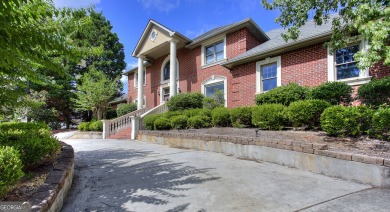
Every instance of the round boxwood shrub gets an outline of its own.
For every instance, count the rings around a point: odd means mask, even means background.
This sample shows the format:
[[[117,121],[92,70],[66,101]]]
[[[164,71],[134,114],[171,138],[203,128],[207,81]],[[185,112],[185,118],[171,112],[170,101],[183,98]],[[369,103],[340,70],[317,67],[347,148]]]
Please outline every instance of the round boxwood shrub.
[[[377,112],[373,114],[372,123],[372,128],[369,132],[369,136],[384,140],[390,140],[390,108],[380,108]]]
[[[0,146],[0,197],[3,197],[8,191],[10,186],[14,185],[23,176],[23,172],[22,170],[23,166],[22,161],[21,161],[19,152],[12,147],[4,146]]]
[[[157,119],[154,122],[154,129],[159,130],[170,130],[171,128],[171,124],[169,119],[167,118],[162,117]]]
[[[205,116],[198,115],[196,116],[190,117],[187,122],[188,127],[191,128],[198,129],[202,128],[206,128],[211,127],[211,125],[210,123],[211,119],[209,117]]]
[[[224,107],[224,103],[222,103],[218,102],[215,98],[211,97],[205,97],[203,100],[203,108],[209,109],[211,110],[218,107]]]
[[[287,120],[285,113],[286,106],[285,106],[281,104],[262,104],[264,105],[257,106],[252,109],[252,124],[257,127],[261,129],[272,130],[280,130],[284,127]]]
[[[324,110],[322,114],[320,119],[322,128],[328,135],[335,136],[345,137],[346,136],[358,136],[364,133],[364,128],[361,124],[362,120],[362,114],[357,107],[333,106]]]
[[[103,123],[100,119],[99,121],[95,121],[90,124],[89,126],[89,130],[92,131],[97,131],[102,132],[103,130]]]
[[[156,120],[163,116],[163,114],[149,114],[151,115],[146,115],[144,118],[143,122],[145,129],[150,130],[154,130],[155,128],[154,129],[154,124],[155,120]]]
[[[92,123],[88,122],[83,122],[78,125],[78,130],[81,131],[89,131],[89,125]]]
[[[198,93],[181,93],[169,99],[167,105],[170,111],[184,110],[194,108],[202,108],[203,104],[202,103],[204,97],[202,94]]]
[[[179,116],[175,116],[171,118],[171,125],[172,129],[186,129],[187,127],[187,125],[188,117],[184,115],[177,115]]]
[[[297,85],[299,84],[294,83],[290,83],[290,84],[284,86],[280,86],[268,91],[268,92],[263,93],[256,95],[255,101],[257,105],[268,104],[274,103],[275,104],[282,104],[287,106],[292,102],[305,99],[309,90],[308,88]]]
[[[390,76],[380,79],[374,79],[370,81],[370,82],[359,87],[357,96],[360,101],[364,104],[370,107],[377,108],[382,105],[390,105]]]
[[[337,105],[341,104],[348,105],[353,101],[351,94],[352,95],[353,88],[351,86],[344,82],[327,82],[313,88],[310,92],[310,99],[315,99],[324,100],[328,102],[333,105]]]
[[[230,114],[228,109],[223,107],[219,108],[216,108],[211,111],[212,120],[213,126],[222,127],[226,127],[231,125]]]
[[[136,110],[137,110],[137,105],[134,103],[128,103],[124,104],[119,104],[117,108],[117,116],[119,117],[127,114]]]
[[[241,128],[246,127],[250,127],[252,124],[252,108],[250,107],[236,107],[238,108],[233,108],[230,110],[230,114],[231,122],[233,127]]]
[[[324,110],[327,108],[331,106],[331,104],[323,100],[302,100],[300,101],[294,102],[289,105],[286,111],[287,117],[294,127],[301,127],[316,128],[320,126],[320,117]]]
[[[184,114],[181,112],[183,111],[169,111],[165,113],[163,113],[163,117],[170,119],[172,117]]]

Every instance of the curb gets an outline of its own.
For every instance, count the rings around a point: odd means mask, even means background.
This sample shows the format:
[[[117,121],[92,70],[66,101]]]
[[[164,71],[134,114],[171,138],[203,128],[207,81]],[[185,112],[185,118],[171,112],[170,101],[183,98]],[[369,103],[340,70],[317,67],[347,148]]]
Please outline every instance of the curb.
[[[359,154],[331,151],[328,150],[328,145],[302,141],[290,140],[283,140],[272,138],[246,137],[206,134],[187,133],[160,131],[153,131],[143,130],[139,132],[138,140],[142,141],[166,145],[174,147],[216,152],[247,159],[270,162],[282,165],[342,179],[383,187],[390,187],[390,160],[386,158],[368,156]]]
[[[57,159],[56,164],[53,169],[48,175],[45,181],[37,191],[33,195],[33,199],[31,200],[32,206],[32,211],[60,211],[62,207],[64,199],[65,199],[71,188],[74,172],[74,151],[72,146],[60,141],[61,149],[62,150],[61,154]]]

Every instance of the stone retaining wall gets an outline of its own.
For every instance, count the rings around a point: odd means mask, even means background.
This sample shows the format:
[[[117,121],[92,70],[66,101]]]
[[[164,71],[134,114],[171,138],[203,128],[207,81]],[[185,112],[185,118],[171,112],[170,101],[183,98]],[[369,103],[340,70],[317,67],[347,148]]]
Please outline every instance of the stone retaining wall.
[[[92,131],[84,132],[78,131],[69,139],[102,139],[103,137],[103,133],[101,132],[90,132]]]
[[[57,159],[56,164],[53,169],[48,175],[43,185],[33,194],[32,205],[32,211],[60,211],[62,207],[63,202],[70,190],[72,183],[74,172],[74,151],[71,145],[60,142],[62,147],[61,156]]]
[[[390,187],[390,160],[382,158],[349,153],[329,151],[327,145],[308,142],[281,140],[267,138],[249,137],[239,137],[219,135],[206,135],[191,133],[184,133],[168,131],[148,131],[144,130],[139,132],[138,136],[138,140],[167,145],[172,147],[193,149],[216,152],[222,153],[240,158],[269,162],[325,175],[382,187]]]

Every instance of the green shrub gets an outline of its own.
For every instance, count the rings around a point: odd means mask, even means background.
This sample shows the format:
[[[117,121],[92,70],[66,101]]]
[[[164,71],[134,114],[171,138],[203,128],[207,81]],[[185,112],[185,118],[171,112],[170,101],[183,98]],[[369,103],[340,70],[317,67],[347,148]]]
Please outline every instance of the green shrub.
[[[48,129],[47,125],[39,129],[39,125],[32,127],[32,130],[26,129],[26,127],[21,127],[22,130],[16,128],[21,125],[17,123],[14,128],[8,127],[8,130],[0,130],[0,146],[12,146],[20,153],[20,157],[24,165],[28,168],[36,165],[40,163],[46,156],[50,156],[54,154],[60,147],[58,140],[56,138],[52,137],[50,131],[46,130]],[[31,126],[28,123],[27,126]]]
[[[81,131],[89,131],[89,127],[91,123],[89,122],[83,122],[78,125],[78,130]]]
[[[212,120],[209,117],[205,116],[198,115],[196,116],[190,117],[187,122],[188,127],[191,128],[197,129],[202,128],[206,128],[211,127],[210,121]]]
[[[390,140],[390,108],[381,108],[375,113],[374,114],[372,120],[372,128],[369,132],[369,136],[384,140]]]
[[[351,108],[359,113],[359,115],[357,118],[358,123],[360,127],[360,130],[362,134],[368,134],[368,131],[371,129],[372,125],[372,119],[375,112],[374,110],[369,108],[365,106],[357,106]]]
[[[136,110],[137,110],[137,105],[134,103],[127,103],[123,104],[119,104],[117,108],[117,116],[119,117],[127,114]]]
[[[363,114],[367,114],[369,112],[361,108],[355,107],[333,106],[324,110],[323,114],[321,116],[321,126],[324,131],[329,135],[334,136],[339,136],[343,137],[348,136],[358,136],[364,133],[366,127],[361,125],[365,118]]]
[[[285,106],[281,104],[262,104],[264,105],[257,106],[253,108],[252,113],[252,124],[257,127],[261,129],[274,130],[280,130],[284,127],[287,120],[285,113],[286,106]]]
[[[341,104],[348,105],[353,101],[351,94],[352,95],[353,88],[349,85],[344,82],[327,82],[313,88],[310,92],[310,99],[315,99],[324,100],[328,102],[333,105],[337,105]]]
[[[163,117],[170,119],[171,117],[178,116],[183,114],[182,111],[169,111],[165,113],[163,113]]]
[[[171,128],[171,124],[169,119],[167,118],[161,117],[154,121],[154,129],[159,130],[170,130]]]
[[[231,125],[230,116],[229,110],[226,108],[222,107],[220,108],[216,108],[211,111],[212,119],[213,126],[222,127],[226,127]]]
[[[167,104],[169,111],[186,110],[186,109],[197,108],[202,108],[202,102],[204,97],[202,94],[198,93],[182,93],[170,98],[170,99]]]
[[[329,107],[331,106],[331,104],[323,100],[302,100],[300,101],[294,102],[289,105],[286,111],[286,114],[289,120],[295,128],[296,127],[303,127],[316,128],[320,126],[320,117],[324,110]]]
[[[202,108],[204,109],[197,108],[195,109],[191,109],[183,111],[183,115],[185,115],[189,118],[200,115],[201,116],[206,116],[211,118],[211,111],[210,109]]]
[[[97,121],[90,123],[89,128],[90,131],[97,131],[102,132],[103,130],[103,123],[100,119],[99,121]]]
[[[255,101],[257,105],[268,104],[282,104],[287,106],[292,102],[305,99],[308,93],[309,89],[305,87],[299,86],[299,85],[295,83],[291,83],[289,84],[284,86],[280,86],[268,91],[268,92],[263,93],[256,95]]]
[[[23,167],[22,161],[20,160],[20,156],[19,152],[12,147],[4,146],[0,146],[0,198],[4,196],[8,191],[10,187],[11,186],[18,182],[19,180],[23,175],[22,169]]]
[[[109,110],[108,108],[106,115],[106,119],[112,119],[117,118],[117,113],[115,109],[110,108]]]
[[[246,127],[250,127],[252,124],[252,108],[250,107],[238,107],[230,110],[230,114],[231,122],[233,127],[241,128]]]
[[[377,108],[382,105],[390,105],[390,76],[380,79],[374,79],[370,81],[370,82],[359,87],[357,96],[361,101],[364,104],[370,107]]]
[[[171,118],[171,125],[172,129],[186,129],[187,127],[187,125],[188,117],[184,115],[177,115],[179,116],[175,116]]]
[[[2,130],[6,131],[10,129],[28,130],[35,131],[39,131],[46,130],[49,134],[50,130],[50,129],[47,124],[40,122],[26,122],[28,123],[22,122],[5,122],[0,124],[0,130]]]
[[[145,129],[150,130],[154,130],[155,128],[154,129],[154,124],[155,120],[156,120],[162,117],[164,115],[162,114],[149,114],[151,115],[146,115],[143,120]]]
[[[215,98],[211,97],[205,97],[203,100],[203,108],[209,109],[211,110],[218,107],[224,107],[224,103],[219,103]]]

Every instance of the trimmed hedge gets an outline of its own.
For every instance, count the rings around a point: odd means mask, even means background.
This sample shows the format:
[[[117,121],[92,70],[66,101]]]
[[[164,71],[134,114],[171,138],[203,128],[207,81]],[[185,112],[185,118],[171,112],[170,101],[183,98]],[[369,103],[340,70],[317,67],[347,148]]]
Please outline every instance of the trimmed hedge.
[[[253,108],[252,115],[252,124],[257,127],[261,129],[270,130],[280,130],[284,127],[287,120],[285,113],[286,106],[285,106],[281,104],[262,104],[264,105],[257,106]]]
[[[203,108],[210,109],[210,110],[220,107],[224,107],[224,104],[219,103],[215,98],[211,97],[204,97],[203,102]]]
[[[299,101],[291,103],[288,107],[286,111],[286,114],[293,127],[302,127],[315,128],[320,127],[320,119],[321,115],[325,109],[331,106],[331,104],[323,100],[301,100],[303,101]]]
[[[189,118],[200,115],[201,116],[206,116],[211,118],[211,111],[210,109],[202,108],[204,109],[197,108],[195,109],[191,109],[183,111],[183,115],[185,115]]]
[[[171,117],[178,116],[183,114],[182,111],[170,111],[163,113],[163,117],[170,119]]]
[[[358,90],[357,96],[361,101],[364,104],[370,107],[377,108],[382,105],[390,105],[390,76],[379,79],[374,79],[369,82],[369,83],[361,85]]]
[[[292,102],[296,101],[303,100],[305,99],[309,91],[309,89],[305,87],[299,86],[299,85],[295,83],[291,83],[289,84],[284,86],[280,86],[268,91],[267,92],[256,95],[255,99],[255,103],[258,105],[267,104],[282,104],[287,106]]]
[[[194,108],[202,108],[203,104],[203,100],[204,96],[202,94],[198,93],[181,93],[169,99],[167,105],[170,111],[184,110]]]
[[[389,141],[390,139],[390,108],[381,108],[373,114],[372,123],[372,128],[369,132],[369,135],[376,138]]]
[[[20,178],[24,175],[22,170],[23,166],[22,161],[21,161],[19,152],[13,147],[4,146],[0,146],[0,198],[4,196],[9,190],[10,186],[14,185],[15,183],[19,181]]]
[[[211,121],[210,117],[199,115],[191,117],[190,117],[187,122],[188,127],[191,128],[197,129],[202,128],[206,128],[211,127],[210,121]]]
[[[119,117],[123,115],[125,115],[136,110],[137,110],[137,105],[134,103],[126,103],[124,104],[119,104],[117,108],[117,116]]]
[[[315,99],[324,100],[328,102],[333,105],[340,105],[338,104],[348,105],[353,101],[352,94],[353,89],[351,86],[344,82],[327,82],[313,88],[310,92],[310,99]]]
[[[154,122],[154,129],[159,130],[170,130],[171,128],[171,124],[169,119],[167,118],[162,117],[157,119]]]
[[[238,108],[234,108],[230,109],[230,115],[232,126],[235,127],[239,128],[250,127],[252,124],[252,108],[250,107],[236,107]]]
[[[222,127],[227,127],[231,125],[230,114],[228,109],[223,107],[219,108],[216,108],[211,111],[212,120],[213,126]]]
[[[103,130],[103,123],[100,119],[99,121],[95,121],[91,123],[90,124],[88,127],[89,131],[97,131],[102,132]]]
[[[184,115],[177,115],[179,116],[175,116],[171,118],[171,125],[172,129],[186,129],[187,127],[187,125],[188,117]]]
[[[20,126],[22,123],[15,123],[14,127],[12,127],[12,123],[6,123],[8,130],[0,130],[0,146],[9,146],[13,147],[20,153],[20,157],[24,165],[28,168],[36,165],[40,163],[45,157],[53,155],[60,147],[58,140],[56,138],[52,137],[47,125],[37,124],[33,126],[35,124],[28,123],[24,126]],[[31,126],[31,130],[26,128],[26,126]],[[0,128],[2,129],[4,124],[0,124]]]
[[[78,130],[81,131],[89,131],[89,125],[92,123],[90,122],[83,122],[78,125]]]
[[[154,124],[155,120],[156,120],[162,117],[164,115],[162,114],[150,114],[152,115],[148,115],[144,117],[144,125],[145,129],[149,130],[153,130],[155,129]]]

